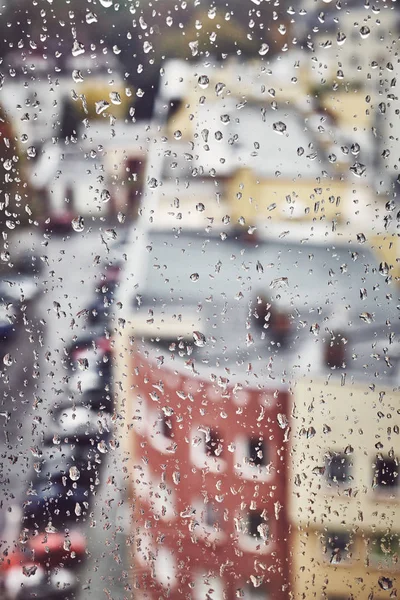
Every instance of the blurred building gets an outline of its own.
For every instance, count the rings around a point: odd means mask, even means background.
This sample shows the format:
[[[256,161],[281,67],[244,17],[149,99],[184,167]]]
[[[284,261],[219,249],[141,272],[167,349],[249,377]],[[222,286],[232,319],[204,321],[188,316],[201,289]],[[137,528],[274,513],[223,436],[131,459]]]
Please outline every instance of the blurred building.
[[[344,321],[328,331],[304,350],[303,365],[308,374],[296,383],[293,400],[290,472],[289,518],[292,524],[291,532],[293,597],[297,599],[314,597],[332,600],[367,598],[382,599],[397,593],[398,581],[400,538],[399,473],[400,441],[397,417],[399,402],[399,372],[400,348],[397,339],[397,321],[393,320],[391,325],[369,325],[369,331],[351,329]]]
[[[196,209],[209,218],[211,227],[223,221],[241,229],[295,225],[307,222],[323,235],[332,229],[370,228],[382,206],[372,184],[374,173],[360,162],[360,147],[354,144],[351,124],[346,128],[334,111],[330,111],[314,97],[307,67],[308,57],[304,52],[293,52],[267,62],[258,61],[247,63],[245,69],[234,61],[206,68],[177,61],[168,61],[160,80],[159,101],[162,108],[168,145],[159,172],[162,185],[158,209],[163,215],[177,203],[175,214],[192,215],[186,219],[187,227],[195,221]]]

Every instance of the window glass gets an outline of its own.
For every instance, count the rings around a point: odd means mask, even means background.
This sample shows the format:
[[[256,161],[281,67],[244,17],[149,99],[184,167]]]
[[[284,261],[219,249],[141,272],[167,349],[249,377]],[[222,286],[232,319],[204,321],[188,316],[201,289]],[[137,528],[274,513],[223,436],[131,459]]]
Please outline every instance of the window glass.
[[[400,452],[400,0],[0,0],[0,600],[206,600],[309,600],[381,600],[399,597]]]

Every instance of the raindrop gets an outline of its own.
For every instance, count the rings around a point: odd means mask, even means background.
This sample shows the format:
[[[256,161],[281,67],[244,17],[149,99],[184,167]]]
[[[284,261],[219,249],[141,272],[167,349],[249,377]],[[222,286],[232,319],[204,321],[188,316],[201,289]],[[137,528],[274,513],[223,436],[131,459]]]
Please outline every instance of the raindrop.
[[[337,37],[337,41],[338,45],[343,45],[345,42],[347,38],[345,34],[342,32],[338,32]]]
[[[70,467],[69,472],[69,476],[72,481],[77,481],[80,477],[80,472],[78,468],[74,465]]]
[[[310,332],[314,334],[316,337],[319,333],[320,329],[320,327],[318,323],[313,323],[310,328]]]
[[[111,92],[110,92],[109,96],[111,101],[114,105],[120,105],[122,101],[119,93],[115,91]]]
[[[192,273],[190,276],[191,281],[196,282],[199,280],[199,274],[197,273]]]
[[[153,177],[154,178],[150,178],[149,183],[149,188],[154,189],[159,186],[157,179]]]
[[[106,8],[110,8],[113,4],[113,0],[99,0],[100,4],[104,7]]]
[[[203,75],[198,78],[198,85],[203,89],[207,88],[209,84],[209,80],[208,76],[204,75]]]
[[[379,271],[381,275],[386,276],[389,274],[389,267],[388,263],[384,262],[381,262],[379,266]]]
[[[82,514],[82,509],[79,503],[77,502],[75,506],[75,513],[78,517],[79,516]]]
[[[13,362],[12,356],[8,353],[3,357],[3,361],[4,365],[9,366],[11,366]]]
[[[269,45],[265,43],[263,43],[260,48],[259,50],[259,54],[262,56],[266,55],[268,53],[269,49]]]
[[[86,21],[88,24],[97,23],[97,16],[92,12],[88,12],[86,15]]]
[[[362,312],[359,316],[361,320],[362,320],[367,323],[372,323],[374,319],[372,314],[371,314],[367,312]]]
[[[95,102],[95,106],[96,114],[100,114],[104,112],[110,105],[107,101],[103,100],[99,100],[101,101]]]
[[[180,130],[176,130],[174,133],[174,137],[177,141],[178,140],[182,138],[182,132]]]
[[[145,41],[143,45],[143,49],[146,54],[150,52],[153,48],[152,44],[148,41]]]
[[[364,164],[357,162],[355,163],[350,168],[350,170],[355,176],[360,177],[366,172],[366,167]]]
[[[360,28],[360,34],[363,39],[367,38],[368,37],[370,33],[370,28],[367,26],[365,25]]]
[[[72,55],[75,57],[76,57],[84,53],[85,53],[84,45],[77,40],[74,40],[72,51]]]
[[[6,220],[6,224],[7,228],[11,229],[11,230],[15,229],[16,225],[14,221],[8,220]]]
[[[288,421],[287,416],[281,413],[278,413],[277,416],[277,420],[280,427],[281,428],[285,430],[288,425]]]
[[[32,146],[30,146],[29,148],[28,146],[27,153],[28,157],[33,158],[36,156],[36,148]]]
[[[379,578],[378,583],[381,589],[385,590],[386,591],[392,588],[393,587],[393,583],[391,579],[387,577],[383,576]]]
[[[197,40],[195,41],[189,42],[189,46],[192,53],[192,56],[196,56],[198,53],[198,42]]]
[[[365,243],[366,241],[366,236],[362,233],[358,233],[356,237],[357,237],[357,241],[361,244]]]
[[[196,346],[200,347],[204,347],[206,343],[206,338],[204,334],[199,331],[194,331],[193,334],[193,339]]]
[[[218,82],[215,87],[215,91],[217,96],[221,95],[225,87],[226,87],[224,83],[220,82]]]
[[[280,277],[275,279],[270,283],[270,287],[274,289],[277,288],[287,287],[289,285],[289,281],[287,277]]]
[[[111,198],[111,196],[110,192],[106,189],[103,189],[101,193],[100,198],[103,203],[109,202]]]
[[[72,227],[75,232],[82,232],[84,229],[84,220],[82,216],[77,216],[71,221]]]
[[[74,69],[72,73],[72,78],[75,83],[79,83],[84,81],[84,79],[82,73],[78,69]]]
[[[284,122],[280,121],[273,123],[273,130],[277,133],[283,135],[287,128],[286,124]]]

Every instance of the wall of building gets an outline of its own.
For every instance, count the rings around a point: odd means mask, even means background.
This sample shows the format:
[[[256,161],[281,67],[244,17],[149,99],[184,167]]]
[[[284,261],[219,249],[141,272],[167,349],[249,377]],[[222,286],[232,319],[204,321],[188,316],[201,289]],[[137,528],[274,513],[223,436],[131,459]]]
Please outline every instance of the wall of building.
[[[321,597],[326,588],[347,598],[351,592],[355,598],[367,597],[371,591],[379,599],[379,577],[390,576],[395,586],[397,565],[391,560],[367,560],[374,536],[389,531],[396,537],[400,534],[400,485],[390,488],[373,484],[377,458],[393,457],[395,461],[400,457],[400,438],[398,424],[399,393],[376,383],[374,390],[348,382],[343,387],[335,376],[326,385],[317,377],[312,381],[299,381],[295,388],[292,413],[291,456],[289,463],[289,478],[288,515],[292,524],[293,546],[293,587],[296,598]],[[340,564],[329,564],[331,553],[323,558],[321,536],[331,532],[347,532],[354,541],[349,551],[342,554]],[[345,482],[332,482],[329,478],[329,462],[334,454],[348,457],[349,477]]]
[[[277,413],[287,414],[287,395],[281,392],[275,395],[273,391],[250,390],[233,392],[232,388],[224,388],[205,379],[183,375],[172,369],[158,366],[141,351],[131,357],[132,387],[129,400],[132,404],[131,455],[135,505],[134,521],[136,586],[142,586],[148,591],[154,584],[154,592],[163,593],[169,588],[171,599],[206,597],[201,578],[208,574],[216,591],[212,598],[233,598],[242,589],[263,583],[260,590],[277,600],[288,598],[288,529],[285,511],[286,482],[285,475],[286,446],[284,430],[278,424]],[[259,467],[246,463],[248,436],[261,436],[264,440],[268,464]],[[270,532],[265,529],[260,539],[253,538],[247,533],[248,515],[263,512]],[[216,456],[207,456],[205,441],[208,433],[217,432],[221,453]],[[207,520],[207,505],[216,511],[218,526],[212,526]],[[171,427],[169,436],[165,436],[165,421],[159,420],[167,415],[167,427]],[[150,575],[152,569],[154,575],[145,583],[143,572]]]

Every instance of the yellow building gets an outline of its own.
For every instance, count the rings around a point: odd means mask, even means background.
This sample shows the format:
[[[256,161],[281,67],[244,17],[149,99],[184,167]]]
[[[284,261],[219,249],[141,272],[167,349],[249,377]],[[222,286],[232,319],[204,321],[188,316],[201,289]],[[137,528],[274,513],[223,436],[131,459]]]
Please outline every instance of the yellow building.
[[[377,600],[392,597],[398,585],[398,554],[400,550],[400,481],[398,462],[400,455],[399,418],[400,392],[380,384],[380,377],[367,385],[352,377],[344,379],[333,370],[327,378],[319,375],[312,379],[302,379],[295,387],[293,402],[292,445],[290,468],[289,517],[292,523],[292,578],[294,598],[344,600],[349,598]]]

